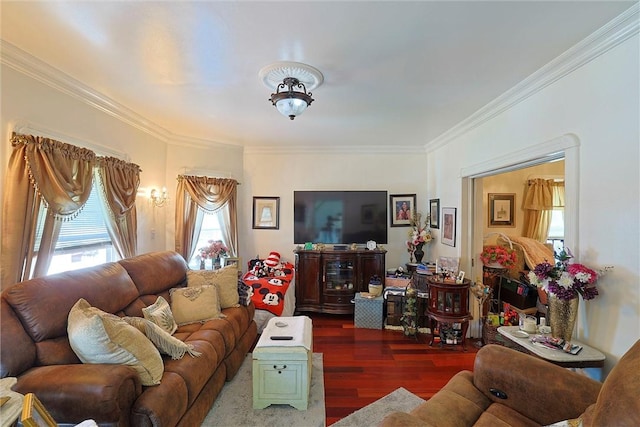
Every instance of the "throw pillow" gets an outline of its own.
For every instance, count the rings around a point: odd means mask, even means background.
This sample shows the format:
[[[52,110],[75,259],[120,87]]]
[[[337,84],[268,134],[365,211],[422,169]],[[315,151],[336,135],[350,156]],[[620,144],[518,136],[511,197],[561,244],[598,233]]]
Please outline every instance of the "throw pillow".
[[[237,288],[239,296],[239,304],[244,306],[248,306],[250,304],[253,293],[253,289],[249,285],[245,284],[242,279],[238,279],[237,284]]]
[[[173,334],[177,329],[177,324],[173,316],[169,303],[161,296],[159,296],[154,304],[144,308],[142,310],[144,318],[154,323],[170,334]]]
[[[211,285],[205,285],[200,287],[173,288],[170,290],[171,302],[171,307],[175,320],[179,326],[191,323],[202,322],[216,318],[225,317],[221,312],[220,306],[218,300],[218,292],[216,287]]]
[[[197,287],[205,285],[215,285],[218,289],[220,305],[222,309],[230,307],[236,307],[239,303],[239,296],[237,288],[238,272],[236,265],[229,265],[217,270],[189,270],[187,273],[187,287]]]
[[[123,364],[131,366],[137,371],[140,376],[142,384],[147,386],[159,384],[164,371],[164,366],[160,353],[150,340],[140,331],[127,323],[118,316],[104,312],[96,307],[92,307],[86,300],[80,298],[72,308],[68,316],[68,323],[67,328],[70,345],[80,360],[84,363],[107,364]]]
[[[169,355],[174,360],[180,359],[187,353],[194,357],[201,356],[200,352],[194,350],[194,345],[186,343],[174,337],[161,327],[149,320],[138,317],[124,317],[123,320],[143,333],[159,349],[161,353]]]

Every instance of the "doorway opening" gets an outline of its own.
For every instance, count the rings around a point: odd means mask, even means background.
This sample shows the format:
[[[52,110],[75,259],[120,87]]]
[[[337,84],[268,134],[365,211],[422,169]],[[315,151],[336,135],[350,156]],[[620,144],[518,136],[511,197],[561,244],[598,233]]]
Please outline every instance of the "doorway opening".
[[[466,169],[462,171],[462,201],[461,218],[463,234],[461,238],[461,248],[465,270],[471,272],[470,278],[477,281],[482,279],[482,264],[479,259],[487,234],[522,235],[524,215],[521,210],[525,186],[528,179],[539,177],[550,179],[564,179],[565,187],[565,203],[561,226],[562,238],[551,243],[577,247],[577,216],[578,154],[579,140],[573,135],[566,135],[539,145],[526,152],[492,160]],[[513,219],[513,223],[504,228],[502,223],[497,227],[489,225],[489,193],[513,195],[514,205],[519,211]],[[471,310],[476,320],[470,327],[471,337],[481,337],[480,309],[476,303]]]

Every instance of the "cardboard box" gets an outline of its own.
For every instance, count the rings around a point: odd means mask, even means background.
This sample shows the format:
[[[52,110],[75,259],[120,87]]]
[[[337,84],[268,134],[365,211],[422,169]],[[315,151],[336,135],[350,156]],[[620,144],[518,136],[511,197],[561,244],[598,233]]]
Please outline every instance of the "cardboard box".
[[[355,299],[354,322],[356,328],[383,329],[383,324],[384,300],[382,296],[379,296],[375,298],[364,298],[360,293],[356,293]]]

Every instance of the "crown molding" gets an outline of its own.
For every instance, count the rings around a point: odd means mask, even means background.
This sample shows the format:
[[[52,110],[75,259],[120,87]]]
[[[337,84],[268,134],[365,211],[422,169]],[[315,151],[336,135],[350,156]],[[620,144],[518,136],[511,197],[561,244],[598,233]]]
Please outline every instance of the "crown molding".
[[[0,63],[9,67],[52,88],[81,101],[96,109],[105,113],[155,138],[168,144],[196,147],[211,147],[212,145],[228,147],[238,147],[234,145],[174,134],[125,106],[119,103],[50,65],[0,38]]]
[[[293,154],[356,154],[360,155],[371,154],[383,154],[390,155],[397,154],[401,155],[414,154],[425,154],[426,152],[423,146],[361,146],[347,145],[345,146],[298,146],[294,147],[286,146],[273,146],[269,147],[257,146],[249,146],[244,148],[245,154],[272,154],[276,155]]]
[[[90,87],[8,42],[0,39],[0,59],[1,63],[48,86],[75,98],[146,133],[166,142],[171,137],[171,133],[123,105],[96,91]]]
[[[553,83],[561,79],[630,38],[638,34],[640,27],[640,21],[638,17],[640,5],[636,3],[620,15],[532,74],[524,80],[489,103],[458,124],[425,145],[425,151],[430,152],[442,147],[454,139],[487,122],[498,115],[511,108]]]

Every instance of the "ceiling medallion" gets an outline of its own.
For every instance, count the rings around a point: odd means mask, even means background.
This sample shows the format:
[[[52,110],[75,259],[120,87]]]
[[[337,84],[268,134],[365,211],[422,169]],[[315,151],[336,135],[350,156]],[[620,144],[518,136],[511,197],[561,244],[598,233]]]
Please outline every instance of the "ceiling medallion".
[[[259,75],[264,84],[269,88],[276,91],[269,99],[279,112],[292,120],[297,116],[303,113],[308,106],[314,101],[310,90],[314,89],[323,83],[323,76],[321,72],[315,68],[305,64],[296,62],[277,62],[261,69]]]

